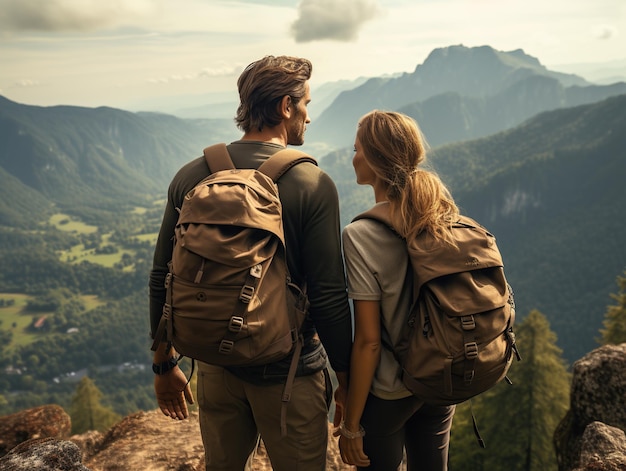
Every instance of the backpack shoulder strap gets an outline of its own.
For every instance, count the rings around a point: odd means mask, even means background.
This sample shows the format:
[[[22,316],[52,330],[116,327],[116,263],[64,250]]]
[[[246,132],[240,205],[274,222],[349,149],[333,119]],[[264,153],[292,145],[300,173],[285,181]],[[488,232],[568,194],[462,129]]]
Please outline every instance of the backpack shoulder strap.
[[[206,161],[210,171],[212,173],[224,170],[234,169],[235,167],[224,143],[219,143],[205,148],[203,152]]]
[[[352,222],[362,219],[372,219],[377,221],[385,225],[394,232],[397,233],[392,224],[389,203],[388,202],[377,204],[368,210],[364,212],[359,214],[353,218]]]
[[[363,219],[368,219],[376,221],[386,227],[396,235],[400,239],[404,240],[397,232],[394,228],[391,221],[389,203],[389,202],[377,204],[369,209],[359,214],[352,219],[352,222]],[[387,350],[391,352],[399,363],[402,364],[400,357],[398,357],[394,348],[389,339],[388,340],[383,334],[381,337],[381,345]]]
[[[264,162],[261,165],[258,170],[260,171],[269,177],[275,182],[292,167],[302,162],[310,162],[317,166],[317,161],[312,157],[301,151],[289,148],[287,148],[277,152]]]
[[[258,170],[271,178],[275,182],[292,167],[301,162],[310,162],[317,166],[317,161],[312,157],[301,151],[289,148],[277,152],[273,155],[260,166]],[[210,171],[214,173],[221,170],[227,170],[236,168],[224,143],[219,143],[205,148],[203,152],[206,161]]]

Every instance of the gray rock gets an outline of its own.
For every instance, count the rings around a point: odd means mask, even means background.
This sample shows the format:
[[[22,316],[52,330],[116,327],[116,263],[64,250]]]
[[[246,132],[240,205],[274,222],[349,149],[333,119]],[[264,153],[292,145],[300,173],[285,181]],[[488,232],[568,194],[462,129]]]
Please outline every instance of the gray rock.
[[[4,457],[0,458],[0,469],[6,471],[91,471],[82,464],[82,454],[77,445],[70,441],[51,438],[44,438],[40,439],[33,439],[23,442],[12,449]]]
[[[570,409],[555,431],[554,441],[559,471],[611,471],[615,470],[626,471],[624,461],[626,446],[626,438],[624,434],[626,427],[626,344],[603,346],[593,351],[574,363],[570,400]]]
[[[623,430],[614,427],[608,426],[600,422],[593,422],[587,426],[583,435],[580,458],[580,467],[575,471],[622,471],[626,470],[626,435]]]
[[[51,404],[25,410],[9,415],[2,417],[0,421],[0,456],[4,456],[7,452],[19,444],[31,439],[40,438],[64,438],[68,437],[71,431],[71,419],[61,406]]]

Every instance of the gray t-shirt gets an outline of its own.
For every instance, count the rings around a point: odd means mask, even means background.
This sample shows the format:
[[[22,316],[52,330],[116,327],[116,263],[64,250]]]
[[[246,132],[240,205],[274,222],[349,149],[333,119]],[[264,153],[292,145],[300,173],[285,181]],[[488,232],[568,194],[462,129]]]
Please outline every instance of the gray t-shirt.
[[[404,241],[382,223],[367,219],[362,219],[351,223],[345,227],[342,234],[349,298],[356,300],[379,301],[381,306],[381,334],[384,344],[393,345],[398,341],[402,323],[406,321],[409,310],[412,280],[406,276],[409,265],[408,253]],[[383,346],[381,350],[381,360],[376,370],[370,392],[379,398],[391,400],[403,398],[412,395],[401,382],[401,368],[395,359],[392,352]]]

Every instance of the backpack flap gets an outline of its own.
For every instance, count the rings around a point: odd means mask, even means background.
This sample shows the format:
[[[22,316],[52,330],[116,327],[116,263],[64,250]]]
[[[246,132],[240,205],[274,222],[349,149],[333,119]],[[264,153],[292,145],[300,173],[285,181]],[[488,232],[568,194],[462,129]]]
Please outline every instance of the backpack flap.
[[[424,284],[435,278],[451,274],[495,267],[503,267],[501,255],[497,247],[495,237],[480,225],[468,217],[460,216],[460,220],[452,225],[453,237],[458,247],[436,241],[429,233],[424,231],[413,240],[408,242],[408,249],[411,260],[416,261],[413,265],[415,273],[415,292],[418,293]]]
[[[503,307],[508,301],[509,295],[503,269],[498,267],[467,271],[439,277],[429,282],[428,287],[431,296],[435,299],[440,310],[450,316],[459,316],[471,315]]]
[[[258,171],[252,169],[224,170],[211,175],[186,194],[177,224],[204,224],[243,227],[270,231],[284,242],[282,219],[282,209],[279,198],[278,189],[271,179]]]

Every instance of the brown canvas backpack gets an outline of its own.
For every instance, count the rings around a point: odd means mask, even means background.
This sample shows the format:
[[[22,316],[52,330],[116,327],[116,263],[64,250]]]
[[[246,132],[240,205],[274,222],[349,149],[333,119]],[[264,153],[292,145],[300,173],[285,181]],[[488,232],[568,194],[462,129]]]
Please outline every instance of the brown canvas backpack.
[[[408,389],[427,403],[437,405],[451,405],[465,401],[491,388],[505,377],[511,365],[513,354],[519,358],[512,328],[515,320],[513,293],[505,278],[502,259],[494,236],[471,218],[461,216],[452,227],[452,235],[458,248],[436,241],[424,231],[413,240],[406,241],[413,280],[412,306],[405,320],[400,341],[391,347],[403,370],[403,382]],[[387,205],[378,205],[354,219],[370,218],[382,222],[394,231]]]
[[[166,279],[166,302],[153,347],[166,338],[181,355],[208,363],[223,366],[247,366],[267,364],[285,357],[299,344],[299,331],[308,307],[307,295],[290,280],[286,259],[281,205],[276,181],[295,164],[306,161],[316,163],[314,159],[296,150],[285,149],[272,156],[257,169],[236,169],[223,143],[204,149],[205,157],[212,173],[185,195],[175,230],[175,240],[170,269]]]

